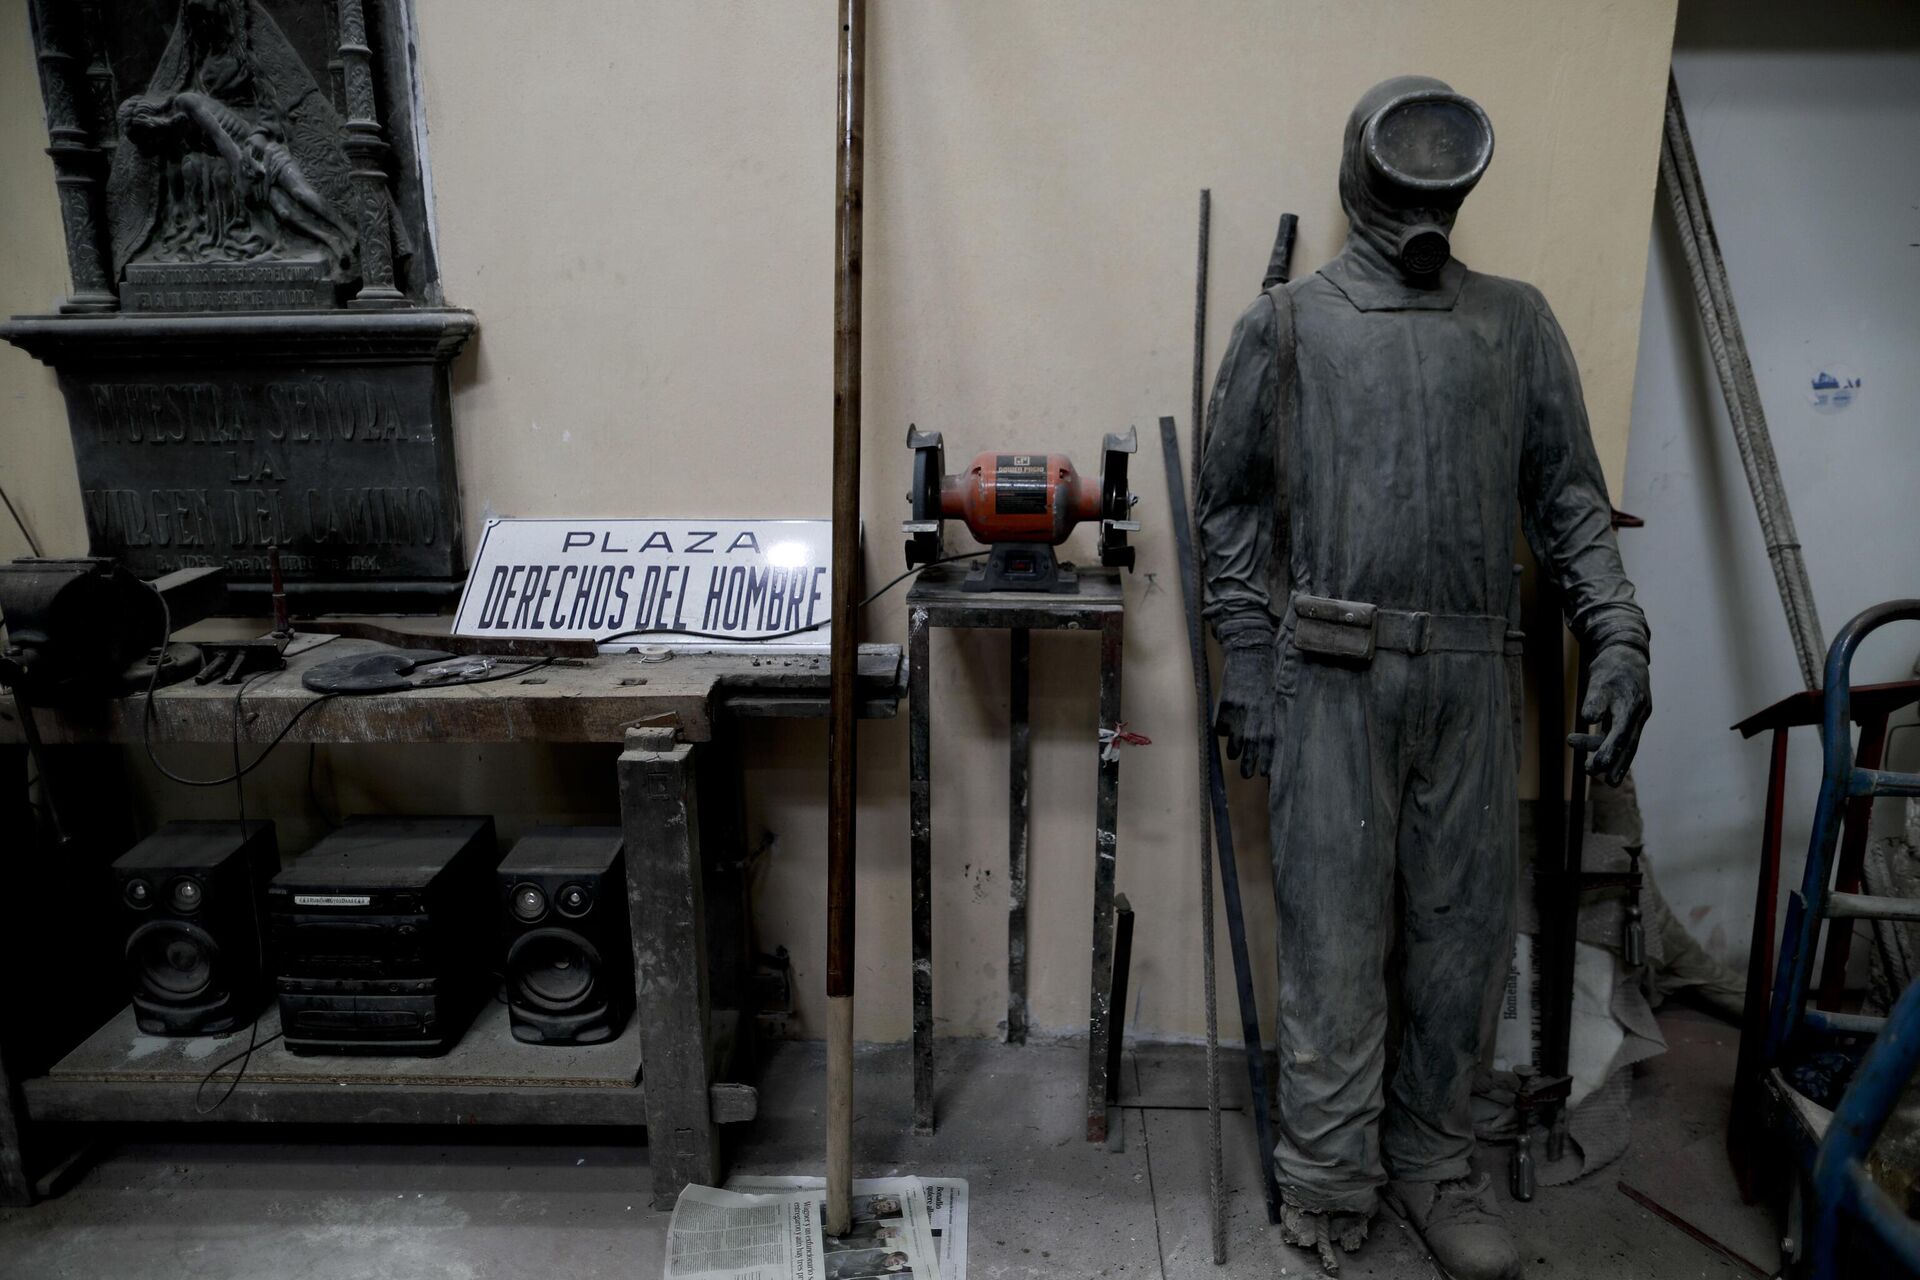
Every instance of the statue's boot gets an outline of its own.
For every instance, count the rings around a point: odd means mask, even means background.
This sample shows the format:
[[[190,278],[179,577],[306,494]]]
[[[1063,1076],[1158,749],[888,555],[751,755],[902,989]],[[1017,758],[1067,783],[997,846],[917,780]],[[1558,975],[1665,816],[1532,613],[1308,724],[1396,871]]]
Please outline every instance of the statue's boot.
[[[1522,1263],[1495,1203],[1487,1174],[1443,1182],[1393,1181],[1385,1192],[1389,1201],[1420,1234],[1450,1280],[1522,1280]]]

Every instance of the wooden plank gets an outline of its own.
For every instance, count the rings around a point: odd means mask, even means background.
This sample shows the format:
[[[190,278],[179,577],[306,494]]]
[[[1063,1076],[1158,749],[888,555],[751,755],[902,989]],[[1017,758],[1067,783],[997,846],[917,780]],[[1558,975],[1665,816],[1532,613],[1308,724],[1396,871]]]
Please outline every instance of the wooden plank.
[[[720,705],[728,715],[738,719],[825,719],[829,711],[829,700],[823,696],[783,694],[729,694],[721,696]],[[891,697],[863,701],[856,708],[857,715],[865,721],[897,718],[899,698]]]
[[[460,687],[338,697],[308,711],[317,696],[301,684],[302,674],[321,663],[385,648],[368,641],[343,637],[293,656],[287,669],[247,686],[238,714],[242,745],[264,746],[300,715],[285,740],[292,743],[441,742],[620,742],[627,728],[671,715],[678,723],[683,740],[704,742],[710,735],[709,702],[716,690],[823,694],[827,683],[826,659],[812,655],[680,654],[659,662],[635,654],[559,660],[524,675]],[[156,742],[229,742],[235,731],[237,686],[182,683],[156,691],[150,738]],[[49,744],[141,741],[146,703],[141,695],[81,707],[35,711],[37,725]],[[871,699],[897,697],[900,666],[899,646],[877,645],[863,648],[859,676]],[[17,707],[10,696],[0,698],[0,744],[24,741]],[[520,659],[499,667],[511,672]]]
[[[584,1046],[528,1045],[513,1039],[506,1005],[489,1000],[459,1043],[447,1054],[437,1058],[342,1055],[304,1056],[293,1054],[278,1040],[255,1051],[244,1076],[247,1085],[404,1086],[499,1088],[633,1088],[641,1076],[641,1034],[632,1018],[620,1037],[604,1044]],[[47,1078],[67,1083],[148,1083],[197,1086],[211,1067],[248,1046],[248,1031],[216,1037],[162,1037],[141,1033],[129,1005],[52,1068]],[[278,1009],[271,1007],[259,1019],[259,1035],[264,1039],[280,1032]],[[207,1090],[210,1097],[224,1089],[224,1076]]]
[[[334,1124],[606,1125],[645,1125],[645,1091],[641,1086],[580,1088],[386,1084],[368,1082],[271,1084],[255,1081],[250,1072],[224,1104],[204,1115],[199,1108],[215,1101],[225,1086],[210,1087],[197,1104],[195,1086],[179,1082],[93,1081],[41,1077],[25,1083],[28,1112],[35,1121],[102,1122],[288,1122]]]

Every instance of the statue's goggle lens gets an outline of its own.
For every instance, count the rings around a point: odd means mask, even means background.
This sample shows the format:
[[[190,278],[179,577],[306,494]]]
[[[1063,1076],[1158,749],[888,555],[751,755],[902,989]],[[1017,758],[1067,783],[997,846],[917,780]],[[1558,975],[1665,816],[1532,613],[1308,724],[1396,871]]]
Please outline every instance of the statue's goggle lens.
[[[1417,191],[1446,192],[1470,187],[1484,171],[1492,154],[1492,132],[1484,113],[1470,101],[1456,95],[1403,98],[1387,105],[1368,123],[1365,133],[1365,150],[1374,167],[1392,183]]]

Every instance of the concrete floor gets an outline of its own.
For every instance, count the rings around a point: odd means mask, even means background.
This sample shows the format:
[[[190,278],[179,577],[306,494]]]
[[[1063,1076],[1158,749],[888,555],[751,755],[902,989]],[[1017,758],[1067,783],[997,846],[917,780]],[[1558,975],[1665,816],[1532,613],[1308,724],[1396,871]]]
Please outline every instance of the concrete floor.
[[[109,1277],[448,1280],[642,1278],[660,1276],[666,1215],[648,1210],[646,1148],[566,1139],[542,1145],[425,1133],[415,1141],[327,1142],[328,1135],[222,1131],[144,1136],[111,1147],[60,1197],[27,1210],[0,1211],[0,1275],[12,1280]],[[1205,1111],[1127,1110],[1121,1151],[1091,1148],[1080,1139],[1083,1054],[1073,1046],[1010,1048],[976,1041],[941,1045],[940,1133],[928,1140],[908,1136],[907,1055],[897,1048],[863,1054],[856,1139],[863,1175],[911,1173],[969,1178],[972,1191],[971,1274],[981,1280],[1022,1278],[1314,1276],[1318,1269],[1268,1229],[1254,1180],[1249,1118],[1228,1115],[1227,1175],[1232,1194],[1229,1265],[1213,1268],[1206,1220]],[[1762,1266],[1772,1266],[1774,1233],[1762,1212],[1739,1205],[1721,1148],[1736,1036],[1721,1024],[1684,1012],[1663,1018],[1672,1050],[1643,1069],[1634,1086],[1634,1143],[1622,1162],[1573,1187],[1543,1190],[1530,1205],[1508,1207],[1533,1280],[1714,1280],[1746,1274],[1621,1195],[1615,1183],[1628,1181]],[[763,1080],[762,1115],[740,1145],[733,1169],[745,1173],[815,1172],[821,1154],[823,1055],[813,1044],[779,1048]],[[1412,1232],[1383,1214],[1368,1245],[1341,1273],[1357,1279],[1436,1276]],[[1197,1052],[1141,1049],[1127,1067],[1139,1097],[1155,1101],[1202,1096]]]

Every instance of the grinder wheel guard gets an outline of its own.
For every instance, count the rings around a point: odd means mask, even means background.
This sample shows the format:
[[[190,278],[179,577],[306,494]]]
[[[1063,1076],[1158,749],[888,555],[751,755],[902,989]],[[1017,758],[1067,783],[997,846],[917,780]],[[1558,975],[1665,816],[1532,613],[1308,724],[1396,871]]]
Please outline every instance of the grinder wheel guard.
[[[1136,431],[1106,434],[1098,480],[1089,480],[1062,454],[983,452],[960,474],[946,475],[942,434],[908,429],[907,444],[913,455],[910,517],[903,525],[909,569],[944,558],[943,522],[961,520],[974,538],[990,547],[986,563],[972,571],[962,585],[968,591],[1077,592],[1079,583],[1071,565],[1060,562],[1054,551],[1080,523],[1098,522],[1097,554],[1103,566],[1132,568],[1136,558],[1127,536],[1139,527],[1130,517],[1135,498],[1128,488],[1128,459],[1137,449]]]

